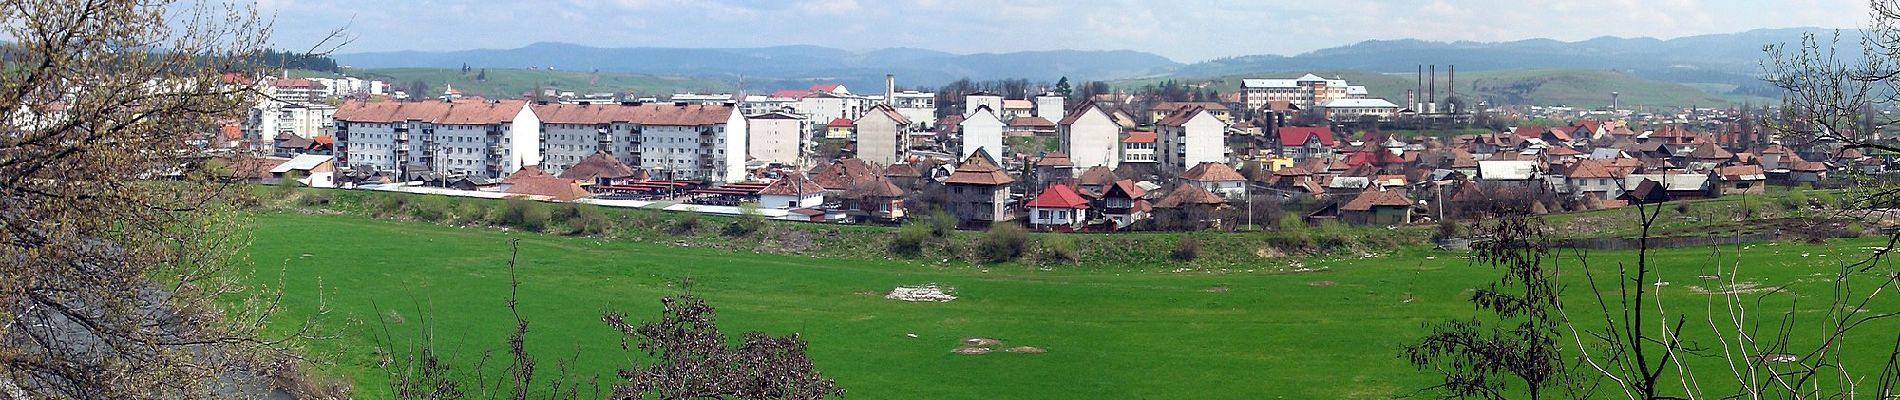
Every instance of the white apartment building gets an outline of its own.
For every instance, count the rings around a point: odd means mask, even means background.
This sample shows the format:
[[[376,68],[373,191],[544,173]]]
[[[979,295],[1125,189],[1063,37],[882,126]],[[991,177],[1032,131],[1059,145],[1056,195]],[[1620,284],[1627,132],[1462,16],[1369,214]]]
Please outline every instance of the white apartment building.
[[[597,151],[606,151],[630,166],[647,169],[657,179],[702,180],[729,182],[745,180],[746,147],[748,139],[748,121],[735,107],[723,105],[624,102],[605,104],[552,104],[531,106],[545,127],[541,142],[550,159],[542,167],[555,174]]]
[[[1034,98],[1034,115],[1040,117],[1050,120],[1057,120],[1066,116],[1067,112],[1065,105],[1066,100],[1063,96],[1052,93],[1045,93]]]
[[[338,163],[356,168],[367,168],[384,171],[399,171],[409,166],[420,166],[429,170],[446,173],[466,172],[491,177],[502,177],[526,166],[541,163],[539,149],[540,121],[526,101],[504,100],[489,102],[345,102],[335,113],[335,140]]]
[[[1108,113],[1091,103],[1086,102],[1057,123],[1061,150],[1069,155],[1074,171],[1083,171],[1095,166],[1103,166],[1113,169],[1119,165],[1121,158],[1119,153],[1121,128]]]
[[[912,123],[891,106],[880,104],[871,108],[866,115],[853,122],[856,128],[856,150],[857,158],[880,166],[888,166],[903,160],[907,152]]]
[[[267,98],[283,102],[302,104],[317,103],[330,94],[329,89],[323,84],[311,79],[299,78],[273,79],[270,84],[262,88]]]
[[[802,153],[801,148],[804,144],[805,133],[810,131],[805,116],[783,112],[771,112],[748,116],[748,141],[747,150],[750,156],[756,161],[767,163],[778,163],[788,165],[798,165]]]
[[[245,140],[267,140],[285,133],[305,138],[313,138],[330,134],[334,126],[333,119],[338,107],[320,103],[298,104],[265,99],[251,107],[241,124],[241,134]]]
[[[963,114],[966,118],[977,111],[977,109],[987,107],[992,113],[997,115],[1000,119],[1004,104],[1004,100],[1001,95],[985,92],[976,92],[965,95],[964,110]]]
[[[1195,108],[1178,112],[1156,123],[1159,148],[1158,155],[1163,165],[1181,171],[1204,162],[1227,163],[1228,148],[1225,143],[1226,124],[1206,110]]]
[[[891,106],[919,129],[928,129],[936,125],[936,94],[931,92],[907,91],[901,91],[887,95]]]
[[[1369,91],[1363,86],[1350,86],[1344,79],[1326,79],[1309,73],[1298,78],[1290,79],[1243,79],[1240,91],[1243,103],[1250,109],[1257,110],[1274,101],[1285,101],[1304,107],[1312,107],[1336,99],[1365,97]]]
[[[847,94],[839,94],[827,91],[816,91],[808,94],[799,100],[798,110],[807,117],[812,126],[821,126],[839,118],[855,120],[863,116],[866,109],[871,105],[869,100],[863,97]]]

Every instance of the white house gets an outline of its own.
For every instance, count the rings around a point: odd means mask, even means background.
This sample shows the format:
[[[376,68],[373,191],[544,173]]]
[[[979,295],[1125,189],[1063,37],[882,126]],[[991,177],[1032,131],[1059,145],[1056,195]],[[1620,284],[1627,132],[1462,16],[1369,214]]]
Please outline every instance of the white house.
[[[1077,172],[1096,166],[1105,166],[1111,169],[1118,167],[1121,158],[1118,151],[1121,126],[1115,123],[1111,116],[1092,103],[1084,103],[1058,122],[1058,134],[1062,151],[1068,154]]]
[[[765,208],[774,208],[783,209],[819,207],[823,202],[823,195],[825,190],[820,184],[813,182],[802,173],[791,175],[785,178],[775,181],[760,191],[760,207]]]
[[[269,172],[277,179],[295,176],[296,181],[304,186],[323,188],[336,188],[334,157],[329,155],[301,154],[276,166]]]
[[[961,157],[967,159],[979,148],[984,149],[994,157],[1001,158],[1004,153],[1002,137],[1005,123],[987,106],[980,106],[960,123],[961,131]]]
[[[1205,162],[1225,163],[1227,159],[1227,147],[1225,143],[1225,133],[1227,125],[1211,113],[1199,108],[1194,108],[1177,112],[1155,124],[1160,146],[1158,155],[1163,165],[1180,170]]]

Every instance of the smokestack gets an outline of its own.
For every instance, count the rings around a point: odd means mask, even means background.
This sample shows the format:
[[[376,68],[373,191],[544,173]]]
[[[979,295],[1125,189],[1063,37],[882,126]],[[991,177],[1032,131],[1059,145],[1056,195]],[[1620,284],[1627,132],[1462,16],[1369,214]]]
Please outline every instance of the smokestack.
[[[1448,78],[1448,98],[1455,98],[1455,65],[1449,65]],[[1460,110],[1449,110],[1454,113]]]
[[[884,103],[887,105],[894,105],[894,74],[886,74],[886,90],[884,98]]]
[[[1431,113],[1437,113],[1436,103],[1437,101],[1436,92],[1436,80],[1435,63],[1429,67],[1429,73],[1428,94],[1427,98],[1430,105]]]
[[[1426,111],[1424,108],[1424,102],[1416,99],[1423,96],[1424,92],[1424,64],[1417,65],[1417,87],[1413,95],[1414,101],[1412,105],[1415,110],[1422,113]]]
[[[1620,94],[1619,92],[1613,91],[1611,94],[1612,98],[1611,111],[1616,111],[1619,107],[1618,99]]]

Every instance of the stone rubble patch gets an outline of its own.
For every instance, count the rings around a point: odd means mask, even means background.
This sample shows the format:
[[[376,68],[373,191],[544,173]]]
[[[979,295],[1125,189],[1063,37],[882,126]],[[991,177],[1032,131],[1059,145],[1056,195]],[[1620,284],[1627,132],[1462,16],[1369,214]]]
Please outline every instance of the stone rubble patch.
[[[885,295],[886,299],[914,302],[948,302],[957,299],[950,291],[935,284],[930,284],[916,287],[902,286],[895,288]]]

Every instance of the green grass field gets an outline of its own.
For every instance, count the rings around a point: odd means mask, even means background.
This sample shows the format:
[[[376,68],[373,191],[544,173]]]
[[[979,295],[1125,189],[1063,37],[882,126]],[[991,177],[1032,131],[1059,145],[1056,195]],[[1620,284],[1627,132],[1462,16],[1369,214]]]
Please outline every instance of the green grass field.
[[[274,284],[283,272],[287,306],[275,325],[286,330],[309,318],[320,302],[334,310],[314,320],[335,339],[306,342],[309,352],[330,364],[325,368],[355,380],[358,397],[387,397],[384,375],[374,367],[374,334],[387,322],[400,341],[433,330],[442,349],[468,364],[482,351],[504,352],[510,323],[506,312],[508,240],[519,239],[523,313],[532,317],[528,348],[542,357],[543,371],[551,371],[555,360],[577,355],[580,368],[605,375],[628,364],[615,335],[599,318],[602,309],[619,309],[644,320],[658,317],[658,297],[678,292],[674,284],[684,277],[721,312],[720,323],[731,335],[746,330],[804,334],[817,367],[849,390],[850,398],[1387,398],[1409,394],[1432,382],[1399,359],[1400,347],[1424,335],[1420,324],[1471,314],[1463,296],[1498,273],[1471,265],[1460,254],[1411,247],[1372,257],[1303,260],[1308,272],[1176,272],[1167,265],[1132,266],[1124,270],[1051,270],[1019,265],[947,266],[860,253],[828,259],[673,246],[662,240],[633,241],[518,233],[344,216],[272,212],[255,214],[255,242],[247,257],[258,266],[257,280]],[[1755,245],[1741,251],[1746,279],[1767,285],[1790,284],[1795,293],[1824,292],[1814,277],[1876,243],[1868,239],[1817,245]],[[1716,258],[1708,248],[1660,251],[1662,290],[1673,308],[1701,310],[1710,297],[1695,292],[1716,262],[1734,257],[1733,249]],[[906,303],[880,298],[891,287],[931,283],[952,287],[961,298],[951,303]],[[994,337],[1009,345],[1047,348],[1045,354],[951,354],[962,337]],[[1629,253],[1599,252],[1590,255],[1598,268],[1633,259]],[[1583,301],[1579,274],[1569,274],[1570,301]],[[1884,343],[1892,338],[1878,335],[1853,337],[1855,343]],[[1714,360],[1696,359],[1691,363],[1725,375]],[[1892,323],[1864,330],[1892,332]]]

